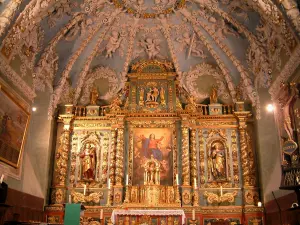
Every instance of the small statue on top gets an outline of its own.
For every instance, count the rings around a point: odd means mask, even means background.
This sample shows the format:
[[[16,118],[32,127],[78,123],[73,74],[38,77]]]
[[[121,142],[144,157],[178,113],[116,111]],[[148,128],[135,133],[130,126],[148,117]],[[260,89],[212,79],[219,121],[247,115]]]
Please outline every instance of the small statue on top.
[[[218,91],[216,86],[214,84],[212,87],[210,98],[210,104],[213,104],[218,103],[218,98],[217,100],[218,96]]]
[[[94,86],[91,92],[90,101],[90,105],[97,105],[97,101],[99,96],[96,86],[95,88]]]

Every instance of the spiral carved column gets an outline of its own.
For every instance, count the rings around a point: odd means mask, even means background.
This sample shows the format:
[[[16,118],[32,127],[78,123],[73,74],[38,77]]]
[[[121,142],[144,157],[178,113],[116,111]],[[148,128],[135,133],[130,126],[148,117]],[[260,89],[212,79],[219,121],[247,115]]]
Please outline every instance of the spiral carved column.
[[[256,183],[255,178],[255,170],[251,170],[253,169],[254,161],[253,152],[251,144],[249,142],[246,127],[247,129],[247,125],[246,123],[249,116],[251,115],[250,112],[237,112],[234,114],[238,117],[239,125],[240,146],[241,155],[242,171],[242,175],[243,183],[244,187],[251,187],[255,186]]]
[[[110,160],[110,164],[109,177],[111,185],[113,185],[115,184],[115,180],[116,164],[116,145],[117,135],[115,130],[111,130],[111,145]]]
[[[185,186],[189,186],[190,184],[190,170],[189,153],[189,128],[185,127],[183,127],[182,130],[182,171],[183,185]]]
[[[117,131],[117,138],[116,155],[116,176],[115,180],[116,180],[115,184],[119,186],[123,186],[122,185],[124,174],[123,174],[124,154],[124,128],[118,128]]]
[[[59,146],[56,152],[56,156],[55,169],[53,176],[53,187],[51,195],[51,200],[52,204],[62,204],[65,202],[66,194],[66,188],[68,176],[67,175],[68,164],[70,147],[70,131],[71,133],[70,125],[71,121],[73,118],[73,114],[69,114],[67,115],[62,115],[61,114],[60,119],[62,119],[64,124],[63,131],[60,137],[59,144]]]
[[[190,144],[191,162],[191,174],[192,182],[193,186],[197,185],[197,164],[196,147],[196,130],[194,129],[192,129],[190,133]],[[196,179],[196,184],[194,183],[195,181]]]

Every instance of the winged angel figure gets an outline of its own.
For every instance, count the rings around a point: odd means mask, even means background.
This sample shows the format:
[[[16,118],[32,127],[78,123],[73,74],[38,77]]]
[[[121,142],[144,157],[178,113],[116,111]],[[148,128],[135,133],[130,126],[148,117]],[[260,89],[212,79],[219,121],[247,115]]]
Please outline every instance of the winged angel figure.
[[[160,44],[159,46],[160,40],[158,39],[147,38],[145,39],[140,41],[139,44],[140,46],[144,48],[144,50],[147,54],[150,60],[151,59],[152,59],[159,55],[160,49]]]

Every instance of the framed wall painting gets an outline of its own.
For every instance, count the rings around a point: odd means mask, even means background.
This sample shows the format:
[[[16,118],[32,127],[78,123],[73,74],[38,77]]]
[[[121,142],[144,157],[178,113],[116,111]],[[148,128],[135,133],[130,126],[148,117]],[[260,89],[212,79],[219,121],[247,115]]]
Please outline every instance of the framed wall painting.
[[[30,114],[28,110],[23,106],[27,104],[22,100],[18,98],[4,85],[0,83],[0,161],[1,161],[15,168],[19,167],[26,137],[27,130],[30,118]]]

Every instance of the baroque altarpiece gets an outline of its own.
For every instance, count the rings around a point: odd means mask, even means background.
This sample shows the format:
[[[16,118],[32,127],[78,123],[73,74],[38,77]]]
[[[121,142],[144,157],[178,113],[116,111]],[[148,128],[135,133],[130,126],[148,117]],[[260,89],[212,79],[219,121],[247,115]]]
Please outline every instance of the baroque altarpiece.
[[[178,85],[172,63],[153,60],[135,63],[130,70],[127,83],[110,105],[104,106],[97,105],[98,94],[96,88],[92,89],[90,105],[85,106],[65,105],[59,114],[52,184],[50,191],[50,201],[46,209],[48,222],[63,222],[63,203],[82,203],[86,209],[81,220],[83,224],[111,224],[110,216],[115,209],[158,210],[183,209],[186,217],[185,224],[201,224],[208,225],[219,220],[227,221],[231,224],[263,224],[263,209],[256,206],[259,199],[259,191],[250,112],[245,110],[244,102],[238,102],[234,105],[225,105],[218,102],[217,89],[213,86],[208,105],[196,103],[194,98]],[[175,216],[163,218],[150,218],[152,224],[182,224]],[[119,216],[115,224],[142,224],[140,217]]]

